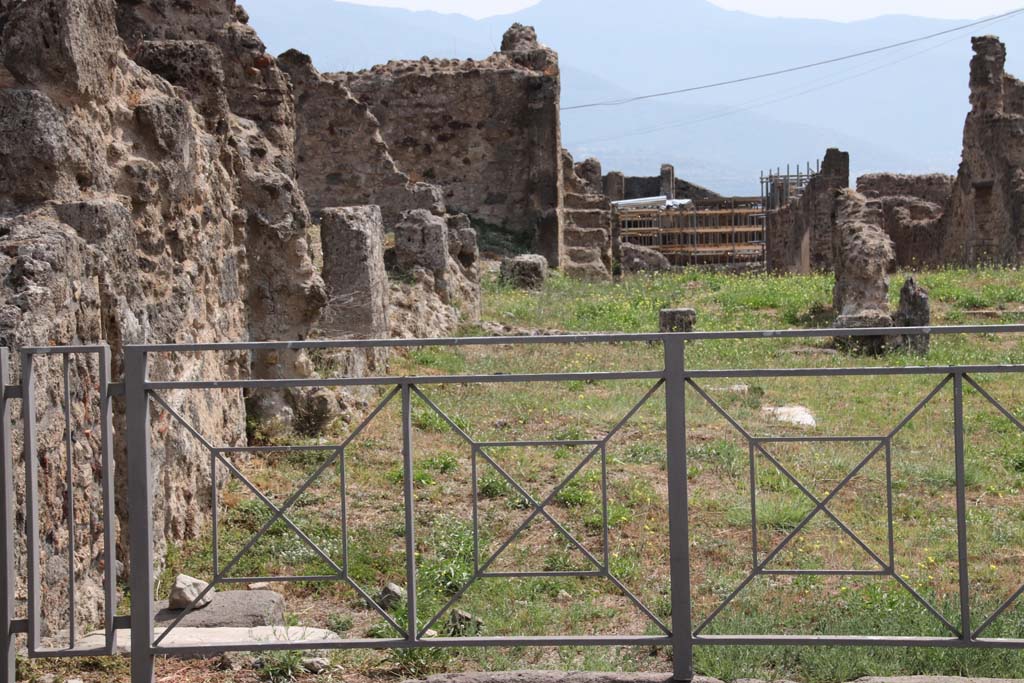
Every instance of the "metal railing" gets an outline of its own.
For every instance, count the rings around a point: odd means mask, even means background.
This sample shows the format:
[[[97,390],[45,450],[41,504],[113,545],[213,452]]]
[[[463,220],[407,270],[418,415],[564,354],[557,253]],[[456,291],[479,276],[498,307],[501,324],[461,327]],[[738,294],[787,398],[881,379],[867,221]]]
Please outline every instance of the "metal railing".
[[[692,679],[694,646],[743,645],[848,645],[998,648],[1024,648],[1024,639],[985,638],[986,631],[1024,592],[1023,586],[974,628],[971,612],[965,481],[964,388],[968,385],[1021,431],[1022,421],[988,392],[977,376],[1023,373],[1024,365],[991,365],[699,369],[686,366],[686,345],[700,341],[970,334],[1021,334],[1024,324],[956,327],[582,335],[538,337],[366,341],[362,340],[126,346],[123,383],[110,382],[111,355],[106,345],[20,349],[20,382],[12,383],[7,349],[0,349],[0,479],[3,568],[0,613],[4,659],[0,682],[14,681],[15,636],[26,633],[30,658],[115,654],[118,630],[130,628],[132,683],[151,683],[156,655],[212,655],[231,650],[295,650],[537,646],[672,646],[675,679]],[[153,380],[147,372],[154,355],[211,352],[281,352],[297,350],[532,345],[615,344],[634,342],[661,346],[664,362],[658,370],[335,378]],[[892,441],[931,401],[952,389],[956,508],[957,577],[960,619],[949,620],[899,574],[893,539]],[[891,577],[950,633],[945,636],[708,635],[708,627],[758,576],[805,575]],[[705,619],[694,624],[687,442],[688,401],[696,400],[726,421],[746,444],[750,459],[750,506],[753,548],[749,573]],[[175,644],[174,629],[218,585],[264,580],[341,582],[348,585],[398,633],[398,637],[294,642]],[[153,479],[151,449],[151,408],[165,412],[209,452],[214,527],[213,579],[206,591],[161,632],[154,631]],[[714,379],[912,376],[935,377],[933,389],[883,433],[771,437],[753,435],[708,392],[705,381]],[[608,443],[652,397],[661,394],[664,400],[671,620],[667,624],[614,574],[608,554]],[[607,578],[655,626],[653,635],[595,635],[427,637],[429,632],[480,578],[591,576]],[[603,437],[594,439],[513,441],[477,440],[424,392],[423,387],[444,385],[630,381],[647,383],[646,393]],[[467,447],[472,466],[473,572],[470,578],[437,613],[421,614],[418,606],[412,398],[434,411]],[[383,397],[342,443],[318,446],[272,447],[229,446],[215,443],[170,404],[167,391],[262,390],[355,386],[385,387]],[[384,408],[395,401],[401,406],[402,471],[407,613],[401,623],[350,574],[346,506],[346,450]],[[68,583],[70,634],[68,648],[44,649],[41,644],[39,517],[34,364],[41,357],[62,358],[70,535]],[[69,361],[78,355],[96,358],[101,453],[105,592],[104,645],[88,649],[78,648],[75,634],[74,457],[70,421]],[[769,564],[819,515],[830,519],[878,566],[865,570],[772,569]],[[812,511],[767,555],[759,549],[754,455],[765,458],[813,505]],[[827,495],[817,495],[771,451],[789,441],[863,442],[871,451]],[[868,464],[880,458],[885,468],[887,549],[876,553],[829,505]],[[551,524],[589,562],[585,571],[493,571],[496,558],[536,518]],[[330,570],[317,576],[238,577],[228,574],[276,523],[284,523]],[[326,460],[279,505],[231,462],[230,454],[289,450],[320,451]],[[492,448],[570,446],[583,448],[586,455],[548,496],[536,497],[491,455]],[[600,466],[603,554],[590,552],[549,510],[559,493],[592,462]],[[289,516],[299,498],[331,467],[341,472],[341,562],[318,546]],[[527,505],[530,514],[494,553],[482,553],[478,520],[478,464],[490,466]],[[218,471],[230,472],[271,514],[231,559],[219,558],[217,541]],[[114,510],[113,399],[124,399],[131,615],[117,616]],[[15,401],[21,404],[26,493],[24,527],[16,526],[12,418]],[[25,535],[27,577],[17,576],[13,560],[16,540]],[[27,617],[18,619],[15,588],[26,581]]]

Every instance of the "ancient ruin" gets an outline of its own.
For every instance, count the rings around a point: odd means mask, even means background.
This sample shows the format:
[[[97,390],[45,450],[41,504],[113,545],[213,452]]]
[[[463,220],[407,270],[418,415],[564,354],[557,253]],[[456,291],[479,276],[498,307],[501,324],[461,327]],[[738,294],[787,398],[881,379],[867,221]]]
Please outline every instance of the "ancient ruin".
[[[5,294],[0,300],[0,342],[15,349],[43,344],[108,342],[118,365],[126,343],[429,335],[443,333],[480,314],[477,236],[465,217],[446,214],[439,188],[415,183],[396,169],[366,107],[326,84],[299,55],[287,55],[288,73],[265,49],[235,2],[145,2],[48,0],[0,4],[2,64],[0,71],[0,274]],[[168,426],[171,418],[163,412],[154,418],[155,477],[160,484],[156,524],[158,545],[198,534],[196,522],[210,495],[198,444]],[[80,621],[95,622],[101,598],[101,539],[91,517],[99,506],[99,435],[85,431],[76,460],[76,572]],[[50,456],[63,445],[59,384],[60,367],[36,367],[44,516],[40,521],[44,559],[64,552],[70,540],[61,513],[60,458]],[[245,356],[162,357],[149,371],[185,377],[309,377],[317,370],[303,352]],[[240,393],[181,396],[170,393],[167,404],[212,438],[228,445],[245,442],[245,414]],[[295,425],[321,422],[349,409],[345,394],[297,391],[261,392],[248,398],[248,414]],[[313,164],[307,147],[333,126],[346,132],[331,144],[345,144],[349,168]],[[55,580],[42,606],[49,624],[62,625],[65,583]],[[95,362],[74,357],[71,372],[82,392],[97,380]],[[346,358],[345,369],[355,376],[382,368],[383,357]],[[391,260],[384,250],[385,222],[399,238]],[[388,280],[388,263],[403,279]]]
[[[915,175],[876,173],[857,178],[856,190],[877,203],[882,214],[881,227],[893,240],[898,267],[992,264],[1015,265],[1021,263],[1021,208],[1024,195],[1024,160],[1019,130],[1024,114],[1024,84],[1005,72],[1006,48],[995,36],[973,38],[974,56],[970,68],[971,109],[965,124],[961,166],[956,177],[939,174]],[[763,192],[768,221],[768,268],[775,271],[806,272],[833,268],[829,237],[836,226],[837,191],[850,186],[848,155],[831,148],[818,172],[801,175],[774,175],[764,178]]]
[[[342,92],[352,93],[361,116],[371,114],[379,124],[378,131],[397,167],[413,181],[436,184],[443,189],[443,200],[450,210],[467,214],[478,232],[498,243],[543,254],[553,268],[560,265],[562,243],[561,138],[559,121],[560,81],[557,54],[539,43],[533,28],[515,25],[505,34],[500,51],[483,61],[442,59],[395,62],[354,73],[335,73],[322,76],[315,89],[335,94],[319,94],[306,105],[299,96],[299,131],[314,134],[324,124],[315,100],[342,99],[350,107]],[[323,145],[313,136],[300,163],[300,176],[315,175],[319,184],[340,183],[348,175],[342,166],[353,162],[344,148]],[[367,187],[377,186],[374,178],[368,178]]]
[[[550,267],[588,282],[687,265],[767,266],[771,270],[835,269],[837,326],[927,325],[928,295],[908,280],[896,316],[888,308],[888,275],[893,268],[978,263],[1019,264],[1024,252],[1020,227],[1024,195],[1024,84],[1005,73],[1005,47],[994,37],[975,38],[963,161],[957,177],[868,174],[850,191],[849,155],[830,149],[820,169],[795,185],[771,179],[762,198],[724,197],[679,178],[670,164],[649,178],[608,172],[592,157],[578,162],[561,146],[559,57],[528,27],[516,24],[505,33],[499,50],[484,60],[428,59],[394,62],[353,73],[321,73],[303,52],[269,53],[234,0],[0,0],[0,345],[16,350],[40,345],[109,343],[118,377],[125,344],[438,336],[481,317],[481,250],[515,256],[503,265],[502,277],[519,287],[540,287]],[[152,415],[158,549],[200,533],[197,520],[212,498],[202,448],[186,433],[170,428],[174,411],[223,445],[246,443],[246,418],[311,433],[358,410],[359,397],[336,390],[166,393],[167,408]],[[73,520],[63,500],[61,367],[59,361],[32,366],[37,401],[26,409],[38,419],[43,516],[39,521],[44,564],[74,544],[80,621],[97,621],[103,592],[99,486],[102,467],[99,436],[86,428],[86,412],[71,414],[77,438]],[[328,370],[357,378],[386,371],[390,357],[381,350],[358,350],[319,358],[291,349],[251,354],[167,354],[154,359],[148,373],[183,378],[310,378]],[[658,233],[650,244],[624,236],[616,202],[656,198],[686,223],[626,226]],[[69,359],[75,402],[88,403],[99,370],[93,359]],[[43,612],[53,631],[60,630],[68,594],[46,571]],[[693,312],[676,313],[667,330],[692,330]],[[119,467],[125,462],[125,444],[116,443]],[[118,556],[127,561],[123,535]]]

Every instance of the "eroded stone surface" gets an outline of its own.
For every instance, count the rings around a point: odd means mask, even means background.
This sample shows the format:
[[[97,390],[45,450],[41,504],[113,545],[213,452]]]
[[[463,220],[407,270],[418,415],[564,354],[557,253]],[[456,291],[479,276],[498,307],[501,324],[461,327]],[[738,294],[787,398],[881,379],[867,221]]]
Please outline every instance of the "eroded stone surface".
[[[970,67],[971,110],[965,122],[962,160],[947,212],[942,253],[943,261],[969,264],[990,262],[1017,264],[1024,255],[1024,236],[1021,231],[1021,209],[1024,205],[1024,83],[1005,72],[1006,46],[993,35],[971,38],[975,54]]]
[[[306,337],[324,302],[323,285],[311,262],[306,234],[310,219],[292,172],[293,117],[288,83],[231,0],[183,3],[166,0],[116,4],[113,0],[41,0],[0,4],[0,60],[4,64],[0,106],[0,343],[12,347],[105,341],[112,346],[115,378],[121,374],[121,349],[125,343],[189,342]],[[87,388],[96,386],[96,358],[72,358],[72,421],[77,433],[75,465],[75,527],[78,613],[84,624],[99,621],[102,595],[102,526],[98,521],[101,463],[99,433],[93,427]],[[152,462],[156,489],[154,531],[158,557],[165,540],[197,535],[209,503],[208,453],[164,412],[153,414]],[[60,367],[39,365],[36,374],[41,474],[41,539],[44,564],[65,552],[69,542],[58,456],[64,438],[61,421],[48,419],[60,406]],[[216,379],[309,375],[302,353],[249,359],[238,354],[153,359],[152,376]],[[241,394],[167,392],[163,398],[211,442],[239,446],[246,430]],[[43,613],[48,630],[64,628],[67,598],[64,574],[44,572]],[[292,412],[301,396],[277,396],[267,409]],[[117,453],[119,477],[125,471],[122,451]],[[124,481],[117,479],[118,495],[124,500]],[[123,541],[118,554],[128,560]]]
[[[556,53],[538,43],[532,27],[513,26],[503,40],[503,49],[484,60],[425,59],[417,61],[394,61],[359,72],[327,74],[323,77],[345,88],[377,119],[381,136],[397,166],[414,182],[432,183],[444,187],[447,210],[468,214],[477,229],[491,232],[544,255],[552,266],[560,264],[562,223],[561,150],[559,115],[560,77]],[[329,149],[319,153],[333,155]]]
[[[522,255],[516,257],[508,258],[502,261],[500,277],[502,281],[515,287],[526,289],[538,289],[542,287],[548,276],[547,260],[541,255]]]
[[[219,591],[211,595],[212,601],[204,608],[190,611],[179,623],[184,627],[206,628],[235,627],[281,626],[285,624],[284,606],[285,602],[282,594],[269,590],[248,590],[244,591]],[[156,608],[155,621],[157,625],[168,625],[176,620],[181,614],[181,608],[174,608],[168,603],[157,603]]]
[[[626,242],[620,245],[620,261],[623,273],[654,272],[663,272],[672,270],[671,262],[664,255],[654,249]]]

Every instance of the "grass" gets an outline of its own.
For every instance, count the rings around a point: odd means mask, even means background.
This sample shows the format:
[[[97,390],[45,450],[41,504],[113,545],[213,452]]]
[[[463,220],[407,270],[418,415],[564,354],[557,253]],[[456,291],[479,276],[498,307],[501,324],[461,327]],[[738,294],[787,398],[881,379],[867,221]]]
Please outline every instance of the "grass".
[[[414,396],[412,422],[415,555],[421,628],[460,590],[458,607],[483,620],[486,635],[656,634],[660,631],[609,580],[600,577],[536,576],[473,579],[479,565],[491,572],[592,572],[595,558],[668,624],[670,613],[664,398],[659,390],[595,455],[589,446],[485,447],[477,455],[441,416]],[[632,277],[620,283],[585,284],[554,276],[539,293],[512,290],[490,278],[484,285],[484,319],[517,326],[582,331],[655,332],[660,307],[693,306],[701,330],[772,329],[827,324],[830,319],[831,277],[742,275],[690,272]],[[745,579],[755,554],[763,561],[815,506],[767,457],[755,452],[757,542],[751,540],[750,444],[699,395],[686,392],[694,617],[698,624]],[[328,468],[287,514],[292,521],[372,596],[389,581],[405,586],[406,548],[400,406],[393,402],[345,449],[348,539],[342,538],[338,467]],[[951,393],[948,387],[892,440],[894,544],[897,572],[955,624],[959,614]],[[889,377],[709,379],[697,383],[745,429],[759,436],[884,435],[935,386],[939,378],[909,375]],[[710,624],[706,633],[766,633],[943,635],[942,626],[891,578],[790,575],[758,577]],[[1019,587],[1024,531],[1024,434],[968,386],[964,396],[970,572],[976,623]],[[578,382],[420,387],[458,427],[478,442],[602,440],[652,387],[652,381]],[[877,648],[697,647],[697,672],[728,680],[744,677],[834,683],[871,675],[940,674],[1024,678],[1024,657],[1016,652]],[[671,656],[665,648],[470,648],[451,650],[335,653],[331,658],[350,680],[405,677],[441,671],[537,668],[580,668],[601,671],[668,670]],[[836,353],[825,340],[710,341],[687,344],[687,365],[692,368],[821,367],[1024,363],[1024,346],[1017,337],[934,336],[927,358],[898,353],[881,358]],[[392,357],[391,373],[417,375],[662,369],[660,346],[637,344],[420,349]],[[1024,287],[1016,270],[945,270],[919,274],[918,281],[931,292],[934,323],[1017,322],[1024,312]],[[394,637],[394,631],[353,588],[340,582],[281,584],[301,624],[331,628],[349,637]],[[862,443],[789,441],[764,447],[819,500],[832,492],[871,451]],[[828,508],[873,549],[887,556],[884,451],[837,492]],[[821,513],[774,558],[771,569],[871,569],[869,555]],[[231,576],[307,575],[330,570],[288,525],[279,522],[236,564]],[[282,504],[327,454],[262,454],[237,464],[275,504]],[[221,494],[220,554],[222,566],[271,515],[270,509],[234,481]],[[178,571],[208,577],[212,560],[209,534],[172,551],[161,587]],[[975,378],[1019,418],[1024,417],[1024,386],[1002,375],[982,374]],[[773,421],[763,408],[796,404],[811,408],[819,427],[810,430]],[[569,533],[582,549],[541,515],[501,548],[530,515],[531,505],[496,468],[513,477]],[[1009,610],[990,634],[1024,638],[1024,609]],[[297,443],[293,436],[256,424],[250,430],[267,444]],[[355,425],[315,437],[335,444]],[[605,542],[602,470],[607,471],[607,547]],[[443,613],[430,628],[445,634],[449,617]],[[400,624],[406,619],[404,603],[390,610]],[[480,499],[471,501],[474,470]],[[903,279],[893,277],[894,298]]]

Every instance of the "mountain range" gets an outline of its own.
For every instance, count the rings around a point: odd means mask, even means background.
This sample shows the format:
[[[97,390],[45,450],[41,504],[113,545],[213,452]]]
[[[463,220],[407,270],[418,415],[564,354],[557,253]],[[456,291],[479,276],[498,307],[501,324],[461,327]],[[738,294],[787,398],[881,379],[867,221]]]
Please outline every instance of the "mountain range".
[[[850,23],[760,17],[720,8],[704,0],[546,0],[513,14],[477,20],[459,15],[365,6],[332,0],[243,0],[252,24],[275,55],[293,47],[309,53],[320,71],[358,70],[393,59],[417,59],[421,57],[481,58],[498,49],[504,30],[515,21],[535,26],[541,41],[559,52],[562,69],[562,102],[565,107],[697,86],[824,60],[950,30],[943,36],[850,60],[767,79],[626,104],[563,111],[563,143],[578,159],[596,155],[607,170],[621,170],[631,175],[656,175],[661,163],[675,163],[678,176],[726,194],[757,194],[760,171],[790,164],[813,163],[831,145],[851,152],[854,174],[873,171],[954,173],[959,162],[963,123],[968,109],[970,35],[993,33],[1002,37],[1009,51],[1008,70],[1024,72],[1024,14],[965,30],[954,30],[968,23],[906,16],[890,16]]]

